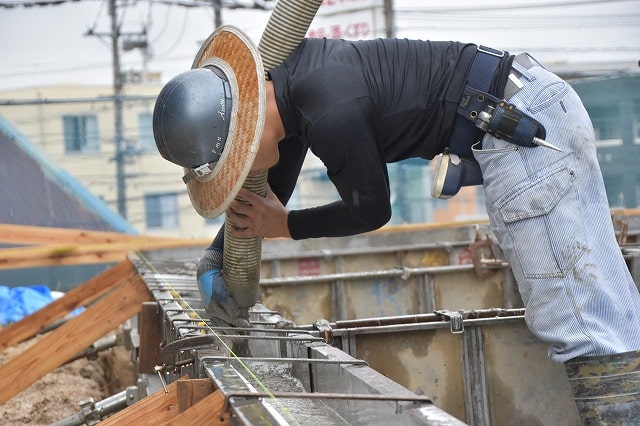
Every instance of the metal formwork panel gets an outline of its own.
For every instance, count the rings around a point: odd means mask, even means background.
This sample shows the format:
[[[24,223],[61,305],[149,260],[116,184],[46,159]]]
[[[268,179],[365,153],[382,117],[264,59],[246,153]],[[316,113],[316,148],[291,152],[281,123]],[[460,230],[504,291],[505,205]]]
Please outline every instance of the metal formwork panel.
[[[342,284],[342,297],[344,301],[344,314],[331,320],[346,320],[351,319],[421,313],[420,295],[422,291],[422,277],[417,276],[404,279],[395,277],[379,277],[360,280],[350,280]]]
[[[148,383],[147,390],[158,390],[161,384],[167,393],[167,384],[186,376],[190,378],[210,378],[225,399],[233,424],[249,425],[375,425],[399,424],[414,425],[462,425],[460,421],[435,405],[428,396],[418,395],[372,368],[364,361],[326,343],[319,331],[296,325],[258,302],[250,311],[252,327],[244,329],[215,326],[206,315],[199,300],[193,265],[174,261],[151,263],[147,260],[132,260],[154,297],[161,324],[146,324],[161,327],[160,359],[153,369],[157,374],[142,373],[141,382]],[[156,348],[140,347],[137,352],[142,359],[141,353]]]
[[[293,244],[297,251],[279,250],[277,242],[269,242],[270,253],[263,257],[261,286],[264,303],[315,336],[321,336],[337,348],[369,364],[370,368],[415,393],[427,395],[445,412],[472,425],[544,425],[548,424],[579,425],[577,414],[562,365],[551,362],[547,357],[547,346],[529,332],[524,322],[522,304],[513,275],[505,262],[490,262],[484,269],[472,264],[470,245],[474,243],[474,227],[460,227],[450,232],[441,229],[427,235],[419,232],[345,240],[341,239],[314,242],[318,246]],[[294,363],[290,368],[308,388],[336,390],[331,385],[340,386],[358,377],[362,367],[354,364],[337,370],[323,364],[310,367]],[[330,346],[315,342],[291,342],[279,356],[301,358],[322,352],[315,346],[326,348]],[[640,252],[637,247],[623,246],[623,253],[637,284]],[[476,311],[489,310],[498,306],[496,314],[481,320],[465,318],[460,329],[453,326],[460,309],[473,317]],[[402,320],[392,316],[406,316],[407,325],[390,325]],[[345,412],[350,414],[349,402],[341,401],[337,406],[346,405]],[[342,321],[369,324],[353,326],[344,325]],[[331,323],[320,326],[315,321],[323,318]],[[426,315],[432,317],[429,324],[421,323]],[[625,233],[629,239],[639,232]],[[306,253],[301,247],[316,250]],[[370,376],[371,383],[380,379]],[[447,312],[434,314],[439,309]]]
[[[451,322],[444,322],[436,317],[430,320],[417,319],[407,315],[403,324],[401,316],[395,319],[395,325],[378,320],[385,325],[375,327],[373,320],[359,320],[352,325],[337,323],[333,332],[334,339],[341,340],[342,347],[354,356],[365,361],[373,368],[418,394],[429,395],[437,406],[470,425],[534,425],[561,424],[571,426],[579,426],[580,422],[563,366],[547,359],[547,346],[530,333],[525,324],[522,309],[512,310],[497,310],[494,316],[489,309],[485,319],[468,319],[465,315],[473,317],[477,311],[465,311],[462,328],[454,330]]]
[[[535,424],[548,425],[561,423],[566,426],[580,426],[577,410],[573,401],[571,390],[562,364],[551,361],[547,354],[547,346],[530,333],[523,321],[481,326],[482,332],[488,397],[490,408],[492,425],[528,425]]]
[[[312,323],[316,320],[322,318],[334,318],[334,311],[332,299],[334,293],[331,282],[312,282],[293,285],[267,286],[261,286],[261,299],[264,305],[269,307],[274,310],[280,312],[283,317],[290,319],[302,324]]]
[[[461,357],[462,348],[460,336],[450,333],[448,328],[437,329],[386,333],[372,333],[356,335],[354,356],[367,361],[371,367],[417,393],[430,396],[436,405],[460,419],[464,421],[464,400]]]
[[[298,324],[311,323],[320,318],[335,321],[371,317],[427,313],[439,309],[457,310],[472,307],[478,309],[500,306],[510,308],[523,306],[513,282],[508,279],[510,272],[506,267],[501,267],[483,277],[477,276],[472,265],[451,265],[410,268],[404,267],[343,272],[325,275],[270,278],[261,280],[262,299],[266,305],[286,314],[285,316]],[[343,261],[350,265],[350,258]]]
[[[504,300],[505,270],[496,271],[487,277],[481,278],[477,277],[473,269],[460,269],[445,273],[433,274],[434,309],[444,309],[453,310],[474,308],[478,309],[482,308],[499,307],[510,307],[508,303]]]

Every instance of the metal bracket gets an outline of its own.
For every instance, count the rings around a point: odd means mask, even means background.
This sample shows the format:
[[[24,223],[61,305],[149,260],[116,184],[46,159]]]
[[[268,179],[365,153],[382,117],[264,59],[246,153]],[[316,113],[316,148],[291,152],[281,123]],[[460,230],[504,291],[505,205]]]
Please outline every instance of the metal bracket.
[[[438,310],[434,312],[442,319],[450,322],[450,330],[452,334],[460,334],[464,332],[464,326],[463,319],[464,321],[463,311],[454,312],[446,310]]]
[[[614,227],[619,225],[619,232],[617,236],[617,240],[618,244],[622,245],[627,243],[628,233],[628,221],[620,220],[612,216],[612,220]]]
[[[503,266],[503,259],[498,258],[493,248],[493,243],[488,234],[486,234],[483,239],[477,227],[476,228],[476,234],[474,243],[471,244],[470,249],[473,264],[476,275],[480,278],[486,277],[492,274],[494,270],[502,266]]]
[[[320,336],[324,339],[327,344],[332,344],[333,340],[333,331],[328,320],[324,319],[319,319],[314,322],[314,327],[320,332]]]
[[[161,356],[164,366],[174,366],[176,363],[178,354],[192,348],[215,345],[214,344],[220,341],[216,335],[198,335],[200,336],[189,337],[174,341],[161,347]]]

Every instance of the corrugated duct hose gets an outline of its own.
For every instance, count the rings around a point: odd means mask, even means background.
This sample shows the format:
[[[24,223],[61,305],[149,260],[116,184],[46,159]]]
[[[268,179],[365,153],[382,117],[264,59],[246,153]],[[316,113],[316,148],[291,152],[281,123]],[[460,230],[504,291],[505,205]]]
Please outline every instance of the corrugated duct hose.
[[[258,47],[265,73],[283,62],[288,56],[303,39],[323,0],[304,1],[300,0],[279,0],[270,16]],[[249,308],[257,302],[259,297],[259,287],[262,239],[258,237],[250,238],[240,238],[231,234],[229,230],[232,225],[227,217],[225,223],[223,261],[223,277],[238,306],[242,308]],[[248,177],[242,186],[265,198],[268,171]]]

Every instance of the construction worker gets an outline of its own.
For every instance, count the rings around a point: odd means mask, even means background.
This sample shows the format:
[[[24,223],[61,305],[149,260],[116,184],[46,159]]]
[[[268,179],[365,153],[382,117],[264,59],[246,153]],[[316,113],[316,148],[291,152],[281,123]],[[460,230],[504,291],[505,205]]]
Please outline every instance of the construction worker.
[[[226,211],[232,234],[240,238],[261,237],[307,238],[347,236],[374,230],[384,225],[391,217],[390,192],[386,164],[414,157],[437,161],[432,194],[442,198],[453,196],[462,185],[482,183],[492,231],[514,272],[526,310],[526,322],[531,331],[549,346],[550,359],[565,363],[584,423],[640,419],[640,297],[617,244],[596,153],[594,132],[587,113],[573,88],[526,53],[515,56],[496,49],[466,43],[389,39],[362,41],[305,39],[282,64],[269,71],[265,87],[265,112],[261,139],[255,157],[248,159],[251,174],[269,169],[266,198],[238,186],[234,194],[246,201],[231,200]],[[207,153],[215,140],[226,139],[230,108],[222,115],[218,106],[233,103],[233,93],[225,85],[230,78],[218,69],[214,71],[190,70],[168,83],[160,94],[154,117],[155,138],[164,157],[187,168],[192,176],[215,167],[217,159],[187,160],[167,153],[173,145],[204,147]],[[199,261],[197,276],[210,314],[230,325],[247,326],[247,314],[236,306],[220,274],[224,235],[222,229]],[[286,209],[308,149],[323,161],[340,198],[329,204],[298,210]],[[172,136],[167,129],[204,127],[199,137]],[[203,96],[202,87],[220,87]],[[204,129],[205,116],[212,118]]]

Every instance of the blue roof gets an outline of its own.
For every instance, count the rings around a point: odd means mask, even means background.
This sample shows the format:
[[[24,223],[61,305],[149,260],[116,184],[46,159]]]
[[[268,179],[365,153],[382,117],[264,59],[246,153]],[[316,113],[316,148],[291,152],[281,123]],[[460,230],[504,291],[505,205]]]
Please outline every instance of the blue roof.
[[[67,172],[47,159],[27,138],[10,125],[7,121],[0,116],[0,223],[118,232],[132,234],[138,233],[124,218],[109,208],[107,204],[89,191]]]

